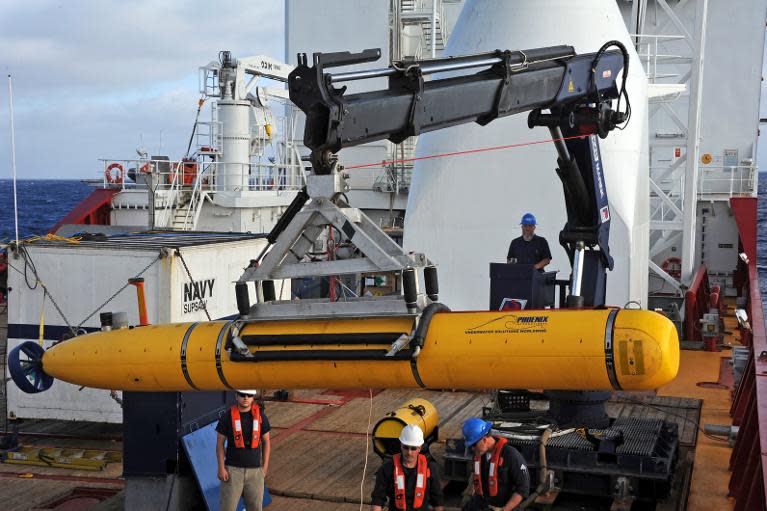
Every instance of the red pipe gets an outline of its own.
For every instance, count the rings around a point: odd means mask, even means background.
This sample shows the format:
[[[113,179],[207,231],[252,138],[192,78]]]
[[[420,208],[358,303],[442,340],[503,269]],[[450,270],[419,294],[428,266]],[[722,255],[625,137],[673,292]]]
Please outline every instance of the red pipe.
[[[140,278],[131,278],[128,282],[136,287],[137,292],[138,308],[140,325],[145,326],[149,325],[147,315],[145,295],[144,286],[144,279],[139,277]]]

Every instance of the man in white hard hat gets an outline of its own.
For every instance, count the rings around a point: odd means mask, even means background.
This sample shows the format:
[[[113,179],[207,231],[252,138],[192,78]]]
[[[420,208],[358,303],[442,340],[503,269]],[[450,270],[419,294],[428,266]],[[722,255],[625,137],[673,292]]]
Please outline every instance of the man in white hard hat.
[[[437,464],[433,461],[428,461],[425,455],[420,453],[424,440],[422,429],[415,425],[408,425],[403,428],[399,438],[400,444],[400,452],[384,462],[377,472],[375,484],[372,494],[372,504],[371,511],[381,511],[388,501],[388,509],[393,510],[407,511],[419,509],[433,509],[437,511],[444,511],[442,488]]]
[[[236,404],[232,406],[226,414],[221,417],[216,428],[217,434],[216,454],[218,465],[218,477],[221,482],[220,499],[220,511],[235,511],[241,497],[243,497],[247,511],[261,511],[264,492],[264,479],[268,471],[270,456],[269,420],[254,401],[257,394],[257,390],[236,390]]]

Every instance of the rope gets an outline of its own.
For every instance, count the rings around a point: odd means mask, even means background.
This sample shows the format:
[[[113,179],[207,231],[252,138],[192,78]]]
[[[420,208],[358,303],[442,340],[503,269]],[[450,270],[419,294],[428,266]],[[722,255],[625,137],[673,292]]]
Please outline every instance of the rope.
[[[369,417],[368,424],[366,432],[366,437],[365,456],[362,476],[360,484],[360,511],[364,510],[363,509],[364,501],[364,485],[368,463],[369,449],[369,440],[371,435],[370,430],[372,419],[373,401],[372,388],[369,389],[370,400]]]
[[[176,254],[180,259],[185,270],[190,280],[193,284],[195,281],[193,278],[180,250],[176,248]],[[208,311],[206,306],[206,302],[200,296],[199,301],[202,306],[208,320],[208,321],[212,321],[211,317]]]
[[[115,298],[125,289],[131,285],[128,281],[114,293],[103,303],[98,307],[90,314],[78,324],[76,330],[73,332],[76,336],[81,327],[92,317],[105,306],[109,303]],[[161,252],[156,258],[151,261],[148,265],[132,278],[138,278],[143,274],[152,266],[159,260],[162,258]]]
[[[418,157],[400,159],[384,161],[373,163],[350,166],[345,166],[343,170],[347,170],[372,167],[430,159],[470,154],[507,149],[529,146],[561,141],[586,138],[589,135],[575,135],[573,136],[565,137],[512,144],[474,149],[468,150],[436,154]]]
[[[37,241],[64,241],[71,244],[79,244],[82,239],[81,236],[66,237],[49,233],[43,236],[34,235],[21,241],[24,243],[33,243]]]

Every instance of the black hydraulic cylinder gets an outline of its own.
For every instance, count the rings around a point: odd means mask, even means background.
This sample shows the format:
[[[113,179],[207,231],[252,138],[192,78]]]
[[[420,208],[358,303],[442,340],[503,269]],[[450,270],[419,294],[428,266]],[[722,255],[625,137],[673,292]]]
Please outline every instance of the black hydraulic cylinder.
[[[248,316],[250,309],[250,304],[248,288],[246,282],[237,282],[235,285],[235,289],[236,299],[238,311],[241,316]]]
[[[558,164],[557,173],[563,185],[569,222],[575,220],[579,223],[575,226],[589,226],[592,222],[592,204],[584,179],[577,162],[570,153],[564,140],[562,130],[557,126],[553,126],[549,128],[558,156]]]
[[[265,280],[261,282],[262,287],[262,291],[263,297],[264,302],[268,302],[276,300],[275,286],[273,280]]]
[[[415,311],[417,308],[417,293],[416,274],[414,269],[410,268],[403,270],[402,275],[403,292],[406,305],[409,311]]]
[[[309,199],[309,196],[305,187],[301,189],[270,232],[267,236],[267,240],[270,245],[274,244],[280,234],[290,223],[297,214],[298,214]]]
[[[424,269],[424,277],[426,293],[430,300],[434,302],[438,301],[439,288],[438,281],[437,270],[435,266],[426,266]]]

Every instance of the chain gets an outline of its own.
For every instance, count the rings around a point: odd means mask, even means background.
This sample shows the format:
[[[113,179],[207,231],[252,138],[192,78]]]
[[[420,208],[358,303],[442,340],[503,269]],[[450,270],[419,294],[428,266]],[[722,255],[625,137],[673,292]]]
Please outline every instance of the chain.
[[[75,331],[75,336],[77,331],[79,331],[83,324],[84,324],[92,317],[115,298],[125,289],[132,284],[128,282],[119,289],[113,294],[103,303],[98,307],[89,315],[83,320],[78,325]],[[163,257],[161,252],[156,258],[151,261],[148,265],[137,274],[134,278],[138,278],[159,260]]]
[[[192,276],[188,267],[179,249],[176,249],[176,253],[180,259],[190,281],[193,285],[195,281]],[[206,306],[206,302],[205,302],[200,295],[199,301],[202,306],[208,320],[208,321],[212,321],[211,317],[208,311]]]

